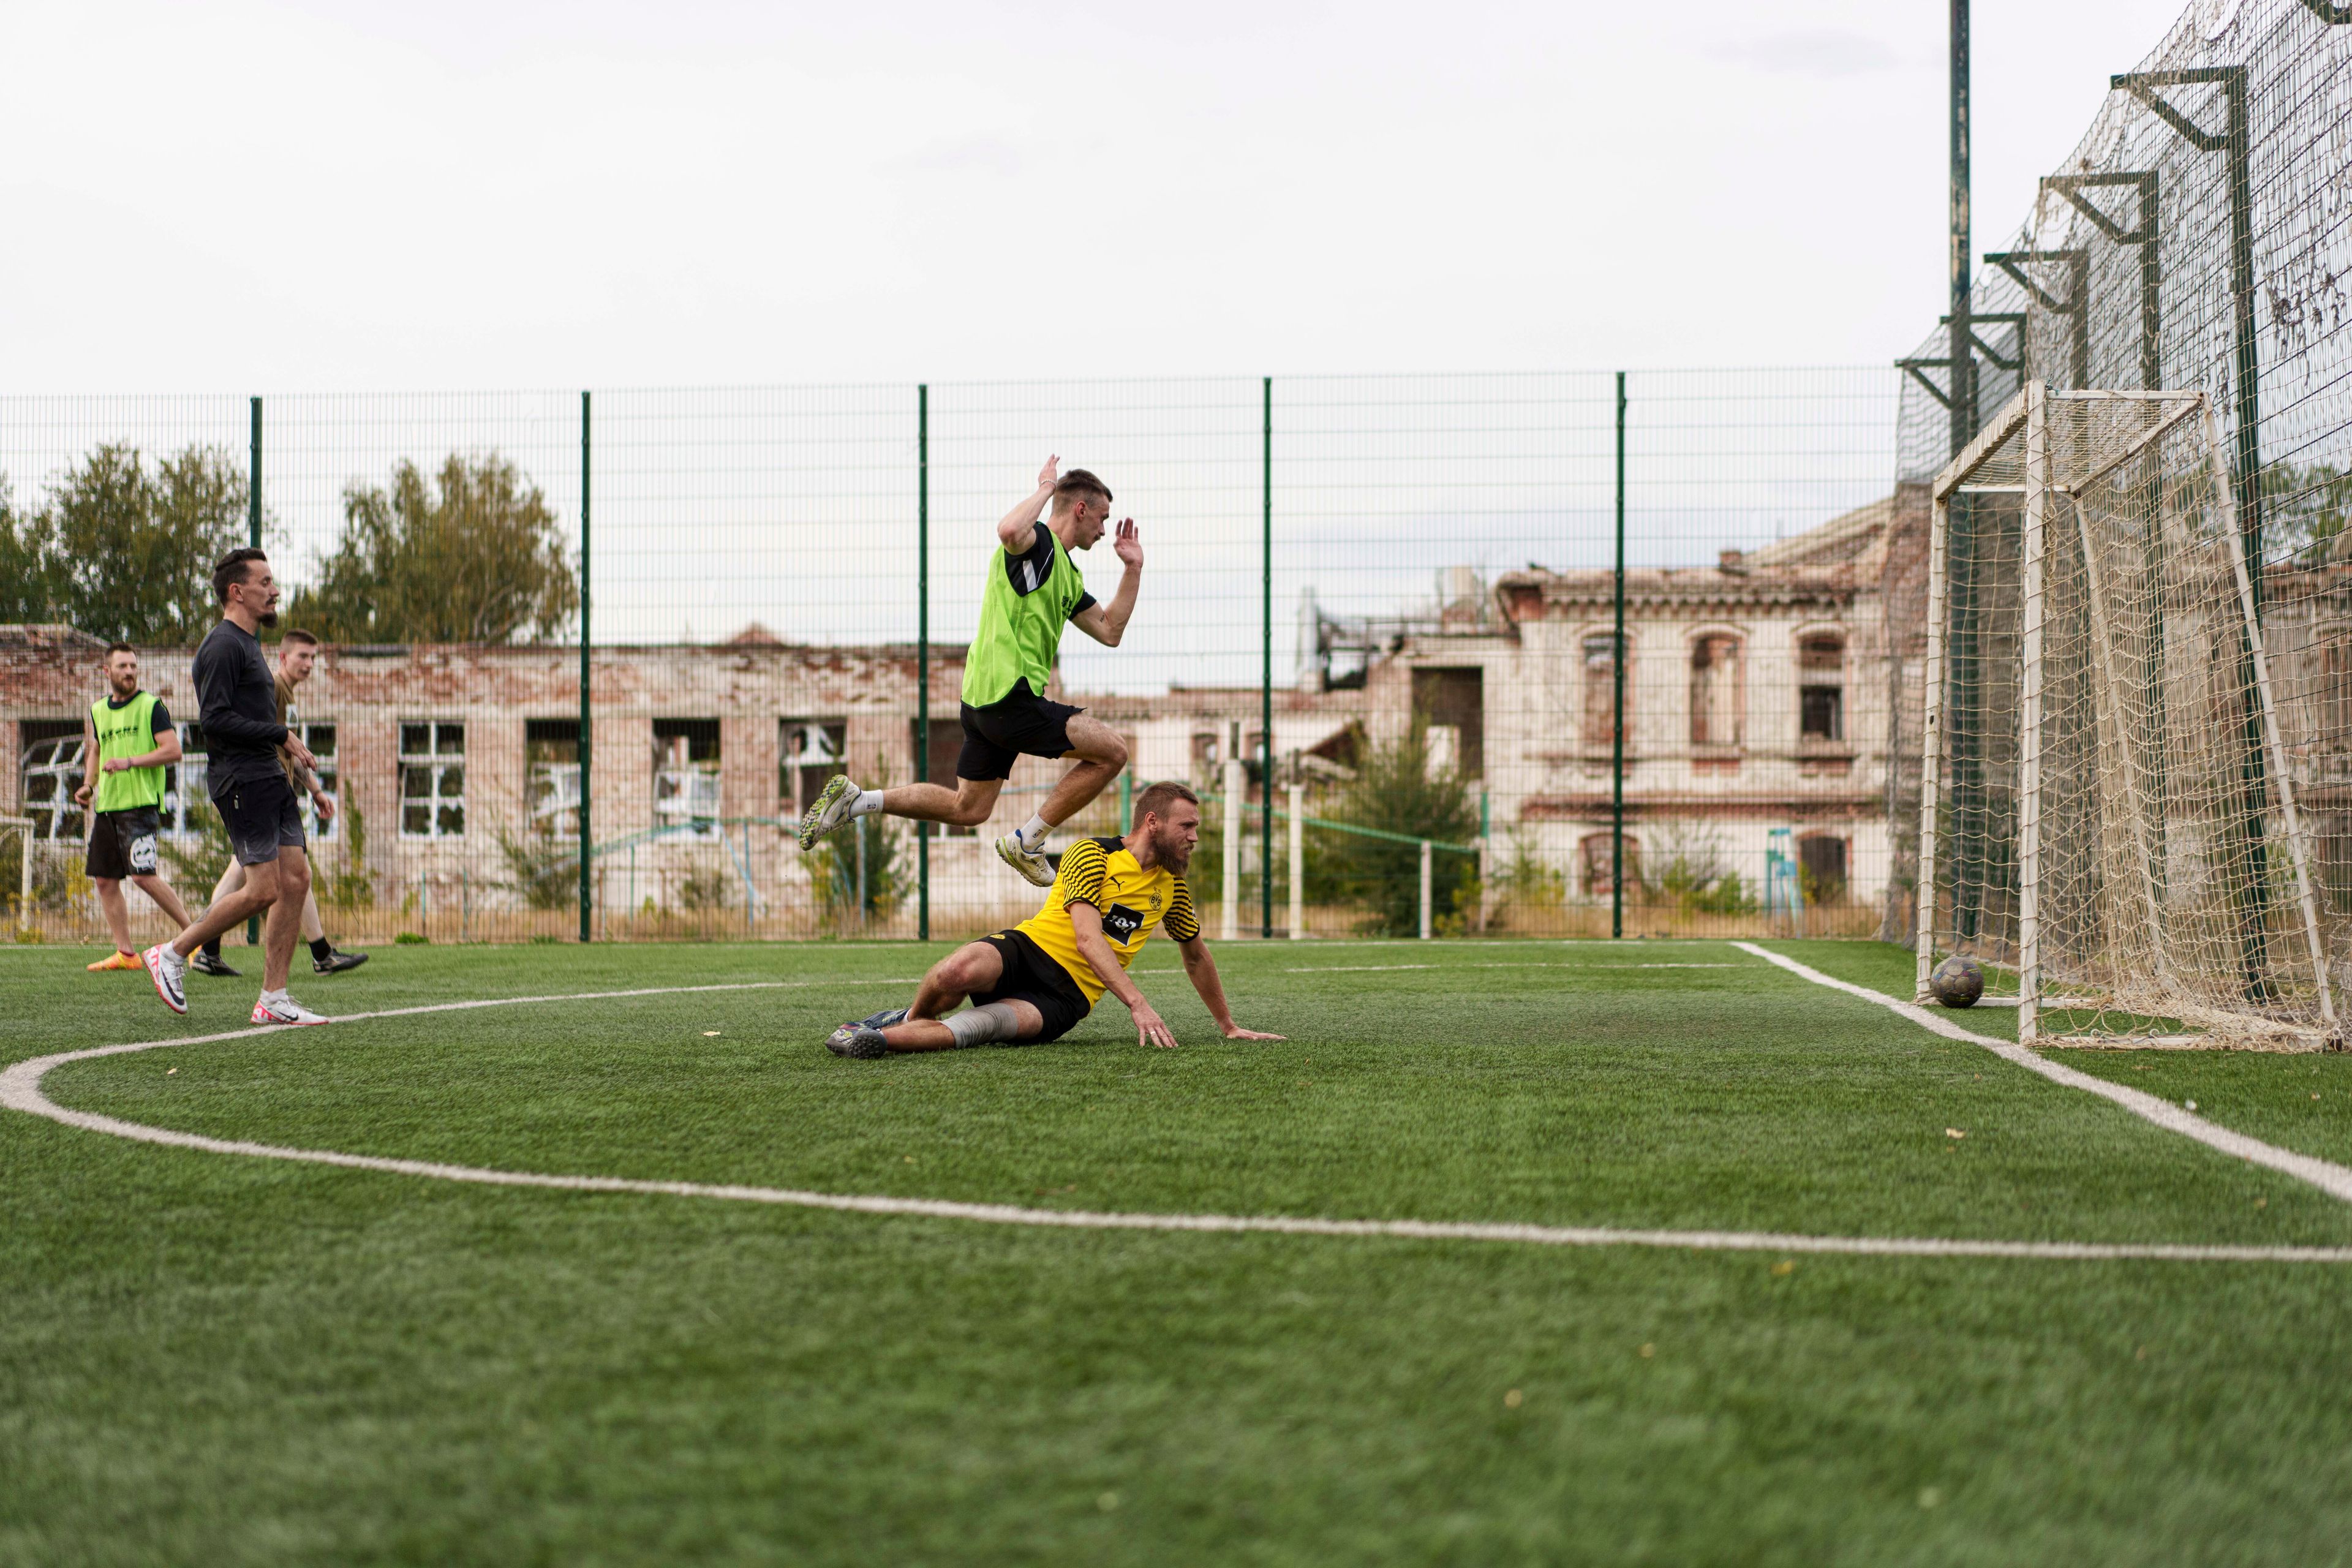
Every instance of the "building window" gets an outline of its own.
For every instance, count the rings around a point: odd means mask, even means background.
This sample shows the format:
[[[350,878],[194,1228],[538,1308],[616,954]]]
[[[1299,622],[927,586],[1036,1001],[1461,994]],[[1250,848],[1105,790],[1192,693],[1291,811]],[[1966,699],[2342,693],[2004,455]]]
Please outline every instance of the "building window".
[[[1720,747],[1738,746],[1742,742],[1742,679],[1739,637],[1726,634],[1710,634],[1698,637],[1693,644],[1690,681],[1690,742],[1696,746]]]
[[[581,782],[579,761],[579,721],[575,719],[526,720],[525,746],[527,800],[532,831],[566,840],[578,837]]]
[[[719,829],[720,755],[719,723],[716,719],[656,720],[654,724],[654,816],[656,828],[685,828],[700,837],[714,837]]]
[[[1832,633],[1806,636],[1801,642],[1799,658],[1801,739],[1812,742],[1839,742],[1843,740],[1843,687],[1845,644],[1843,637]]]
[[[79,720],[23,721],[20,730],[23,744],[20,759],[20,814],[31,819],[35,837],[46,840],[73,840],[87,837],[83,814],[71,796],[83,782],[83,729]]]
[[[337,726],[332,722],[295,722],[289,726],[317,758],[316,774],[320,789],[331,798],[338,798]],[[306,791],[298,791],[298,807],[307,835],[314,840],[331,840],[336,837],[341,818],[340,810],[334,819],[322,824],[317,820],[315,804]]]
[[[1614,634],[1587,636],[1582,641],[1582,710],[1581,741],[1589,746],[1612,744],[1616,705],[1614,652]]]
[[[1848,885],[1848,842],[1844,837],[1824,835],[1803,837],[1797,843],[1802,892],[1808,905],[1841,904],[1845,900]]]
[[[1436,772],[1452,765],[1462,778],[1483,778],[1483,667],[1441,668],[1417,668],[1412,671],[1412,704],[1419,721],[1426,726],[1430,766]]]
[[[1586,896],[1605,897],[1612,893],[1612,835],[1607,831],[1586,835],[1580,841],[1580,858],[1582,874],[1582,887]],[[1629,832],[1623,838],[1623,882],[1629,892],[1641,885],[1639,839]]]
[[[405,721],[401,725],[401,837],[407,838],[462,837],[466,832],[465,728],[462,722]]]
[[[781,721],[779,796],[787,815],[796,816],[804,812],[832,776],[850,771],[845,767],[845,721],[785,719]]]

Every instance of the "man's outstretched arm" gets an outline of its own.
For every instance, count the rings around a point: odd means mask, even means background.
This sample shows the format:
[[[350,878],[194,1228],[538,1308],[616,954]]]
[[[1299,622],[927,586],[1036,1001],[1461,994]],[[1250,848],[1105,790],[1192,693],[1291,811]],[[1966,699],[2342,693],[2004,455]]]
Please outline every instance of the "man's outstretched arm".
[[[1052,497],[1058,475],[1058,456],[1049,456],[1040,474],[1038,487],[1034,493],[1005,514],[997,526],[997,533],[1001,543],[1009,553],[1016,556],[1025,553],[1034,542],[1034,528]]]
[[[1142,994],[1124,970],[1102,933],[1100,910],[1088,902],[1077,901],[1067,906],[1076,946],[1109,992],[1128,1006],[1139,1031],[1139,1042],[1170,1049],[1178,1045],[1171,1028]]]
[[[1118,647],[1134,610],[1139,594],[1143,555],[1137,526],[1131,517],[1118,523],[1113,546],[1124,567],[1121,583],[1108,605],[1094,604],[1070,618],[1087,635],[1107,647]]]
[[[1229,1039],[1276,1041],[1286,1039],[1283,1036],[1242,1028],[1233,1018],[1217,968],[1204,939],[1198,935],[1178,943],[1187,975],[1224,1037]]]

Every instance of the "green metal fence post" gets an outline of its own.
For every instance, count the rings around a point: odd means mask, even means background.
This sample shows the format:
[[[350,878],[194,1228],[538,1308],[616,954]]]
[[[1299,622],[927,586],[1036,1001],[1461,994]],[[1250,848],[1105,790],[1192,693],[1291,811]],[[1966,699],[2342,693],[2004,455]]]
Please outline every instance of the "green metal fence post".
[[[1272,489],[1272,377],[1263,379],[1262,491],[1262,714],[1260,787],[1262,939],[1272,939],[1272,763],[1273,752],[1271,550],[1273,494]]]
[[[263,399],[257,395],[249,399],[250,437],[248,491],[248,545],[257,550],[262,546],[262,501]],[[259,916],[248,919],[246,933],[247,946],[258,948],[261,942]]]
[[[918,675],[915,774],[916,782],[928,782],[929,752],[929,717],[928,462],[928,383],[918,386]],[[930,940],[930,824],[919,821],[916,824],[919,894],[918,940]]]
[[[1621,370],[1615,375],[1615,446],[1612,673],[1612,938],[1622,937],[1624,812],[1623,806],[1625,683],[1625,474],[1626,374]]]
[[[592,556],[590,540],[591,510],[592,430],[591,394],[585,389],[581,394],[581,431],[579,576],[580,594],[579,675],[579,711],[576,755],[579,802],[576,832],[579,859],[579,941],[583,943],[591,942],[593,899],[591,864],[593,857],[591,770],[593,738],[591,640]]]

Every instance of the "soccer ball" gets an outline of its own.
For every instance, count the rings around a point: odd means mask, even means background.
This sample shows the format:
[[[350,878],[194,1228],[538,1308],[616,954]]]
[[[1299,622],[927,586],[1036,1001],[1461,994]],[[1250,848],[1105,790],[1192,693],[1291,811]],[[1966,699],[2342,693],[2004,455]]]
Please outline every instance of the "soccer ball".
[[[1981,997],[1984,988],[1984,974],[1980,964],[1971,957],[1954,953],[1937,965],[1929,977],[1929,988],[1941,1005],[1952,1008],[1970,1007]]]

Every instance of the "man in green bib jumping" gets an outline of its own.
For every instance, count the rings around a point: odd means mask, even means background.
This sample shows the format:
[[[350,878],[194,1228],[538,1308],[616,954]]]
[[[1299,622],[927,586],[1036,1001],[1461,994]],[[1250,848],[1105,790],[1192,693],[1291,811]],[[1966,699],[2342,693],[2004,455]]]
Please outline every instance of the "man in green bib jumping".
[[[973,827],[988,820],[1017,755],[1076,760],[1024,827],[995,841],[999,856],[1036,887],[1052,887],[1055,872],[1043,852],[1048,832],[1078,812],[1118,777],[1129,761],[1125,742],[1108,725],[1044,696],[1057,654],[1063,626],[1071,623],[1106,647],[1118,647],[1135,607],[1144,557],[1133,519],[1118,522],[1113,549],[1125,568],[1118,588],[1107,605],[1088,593],[1071,552],[1089,549],[1109,528],[1110,490],[1085,468],[1058,476],[1058,458],[1048,458],[1034,491],[997,523],[999,542],[986,572],[979,628],[967,657],[961,710],[964,737],[954,790],[929,782],[882,790],[862,790],[845,775],[834,776],[812,804],[799,828],[803,851],[847,821],[872,813]]]
[[[86,778],[74,794],[75,802],[94,813],[85,869],[95,885],[116,948],[112,955],[87,966],[93,971],[144,968],[131,942],[122,880],[131,879],[183,930],[191,922],[174,890],[157,873],[157,844],[166,766],[181,761],[182,749],[173,720],[159,698],[141,689],[138,654],[127,642],[110,646],[102,662],[110,693],[93,703],[86,719],[83,754]]]

